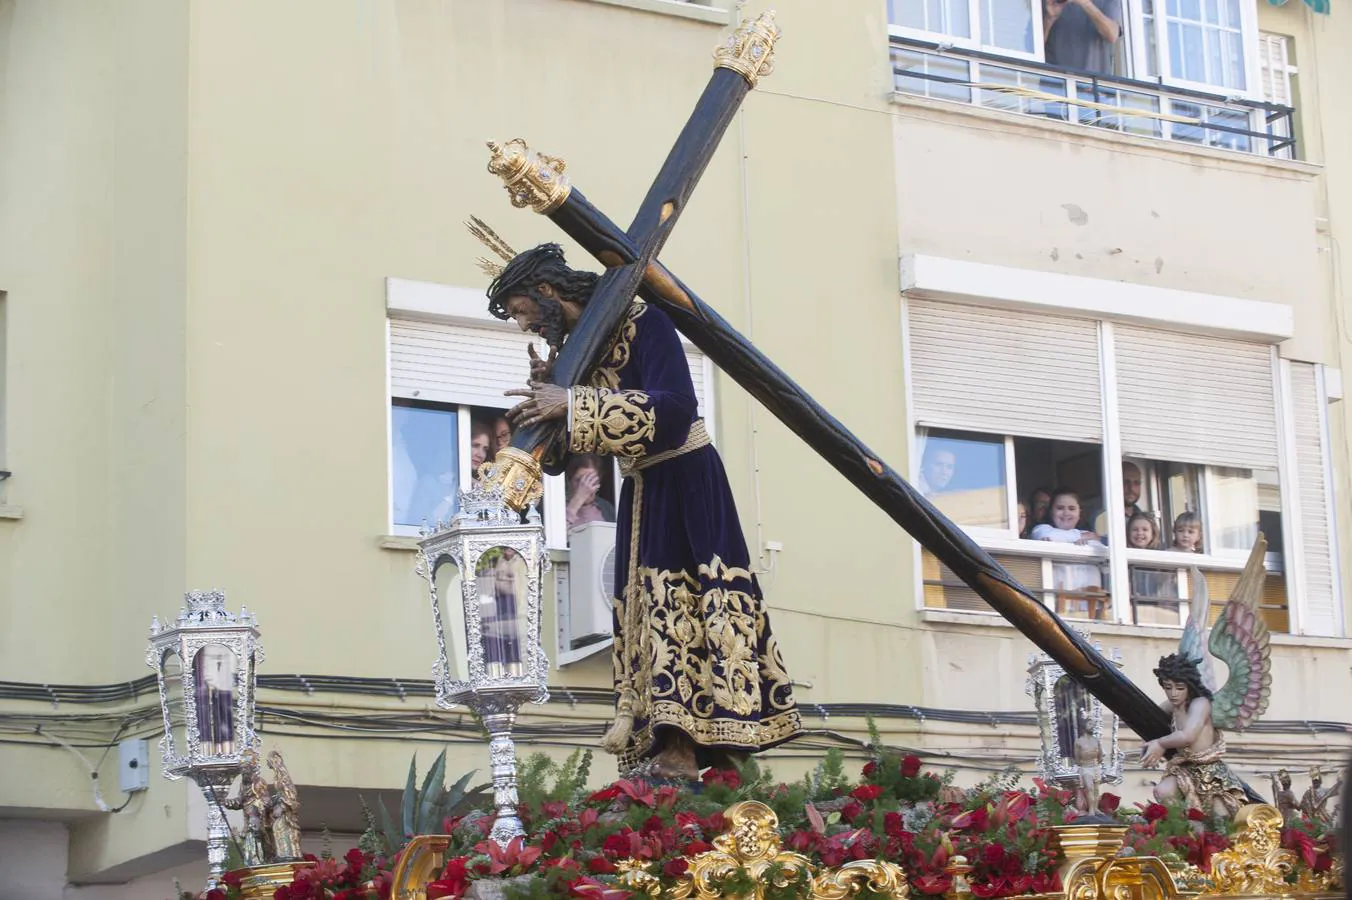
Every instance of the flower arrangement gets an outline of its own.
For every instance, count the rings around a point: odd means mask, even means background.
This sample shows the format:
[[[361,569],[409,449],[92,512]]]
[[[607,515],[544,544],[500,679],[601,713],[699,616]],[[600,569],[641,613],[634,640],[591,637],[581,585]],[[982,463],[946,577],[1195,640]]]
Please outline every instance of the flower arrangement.
[[[739,800],[759,800],[778,815],[784,847],[806,855],[818,867],[833,868],[853,860],[881,859],[903,867],[914,895],[941,895],[953,886],[947,867],[954,856],[963,855],[973,870],[966,876],[973,896],[983,900],[1060,891],[1052,828],[1076,820],[1072,793],[1034,778],[1032,791],[1017,788],[1018,774],[1009,770],[965,791],[952,787],[951,776],[926,771],[919,757],[878,751],[855,781],[844,775],[842,755],[833,751],[803,782],[780,784],[752,762],[738,771],[707,771],[698,792],[623,780],[591,793],[582,788],[590,756],[576,754],[560,767],[541,755],[521,763],[521,809],[530,836],[500,847],[487,838],[493,817],[481,812],[446,817],[440,831],[452,838],[445,869],[427,889],[428,900],[457,900],[479,879],[501,879],[511,900],[572,896],[600,900],[623,900],[634,895],[622,886],[623,871],[637,864],[669,889],[685,874],[693,858],[711,849],[713,840],[725,830],[723,811]],[[1155,803],[1124,807],[1119,796],[1105,792],[1097,809],[1128,827],[1124,852],[1153,856],[1208,872],[1212,855],[1230,845],[1229,833],[1199,810]],[[385,900],[399,848],[364,839],[363,848],[350,851],[343,860],[321,859],[275,895],[280,900]],[[1316,823],[1301,821],[1283,830],[1283,844],[1296,854],[1298,871],[1327,872],[1333,865],[1330,836]],[[801,878],[775,890],[775,900],[800,900],[810,894],[810,881]],[[233,900],[237,890],[229,885],[206,900]]]

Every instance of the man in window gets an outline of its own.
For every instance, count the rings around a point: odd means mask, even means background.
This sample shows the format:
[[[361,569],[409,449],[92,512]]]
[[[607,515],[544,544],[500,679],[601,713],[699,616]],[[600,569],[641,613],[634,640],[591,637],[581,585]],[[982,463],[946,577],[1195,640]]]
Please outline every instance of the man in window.
[[[617,518],[613,667],[618,703],[616,718],[601,745],[620,758],[620,771],[680,782],[695,780],[704,765],[726,766],[741,754],[768,749],[799,734],[801,727],[790,681],[769,624],[762,594],[753,572],[724,468],[701,420],[685,354],[673,324],[661,310],[635,300],[588,383],[564,387],[546,383],[549,361],[537,359],[531,345],[532,377],[527,389],[506,392],[526,399],[507,413],[515,429],[551,419],[563,426],[560,442],[545,455],[545,468],[556,473],[565,454],[606,454],[618,457],[624,479]],[[490,313],[540,335],[557,351],[578,321],[599,280],[595,274],[569,268],[558,245],[546,244],[515,256],[488,288]]]
[[[1114,72],[1115,45],[1121,34],[1121,0],[1043,0],[1043,22],[1046,61],[1050,64],[1087,72],[1110,74]]]
[[[917,486],[922,495],[928,496],[946,491],[955,473],[957,461],[953,450],[930,443],[923,455],[921,470]]]
[[[1143,481],[1142,472],[1138,465],[1129,461],[1124,461],[1122,465],[1123,495],[1125,511],[1124,516],[1124,524],[1129,523],[1133,516],[1143,512],[1137,503],[1142,495]],[[1107,510],[1106,509],[1095,519],[1095,531],[1104,537],[1105,543],[1109,534]]]

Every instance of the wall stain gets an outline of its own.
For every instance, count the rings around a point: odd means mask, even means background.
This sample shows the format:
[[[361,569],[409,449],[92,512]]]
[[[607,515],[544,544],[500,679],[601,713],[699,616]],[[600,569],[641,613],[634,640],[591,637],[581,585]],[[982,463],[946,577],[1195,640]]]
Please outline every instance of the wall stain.
[[[1066,210],[1069,221],[1073,224],[1078,226],[1082,226],[1086,225],[1089,219],[1088,215],[1082,208],[1075,204],[1068,203],[1060,205]]]

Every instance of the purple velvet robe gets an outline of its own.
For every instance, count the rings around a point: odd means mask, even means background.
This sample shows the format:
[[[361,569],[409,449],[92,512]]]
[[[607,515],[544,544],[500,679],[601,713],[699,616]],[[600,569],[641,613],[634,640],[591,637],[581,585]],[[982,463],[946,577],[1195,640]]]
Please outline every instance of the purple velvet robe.
[[[755,752],[797,736],[802,727],[788,675],[772,633],[761,591],[756,580],[721,459],[706,437],[684,351],[672,322],[662,311],[636,300],[589,385],[572,388],[567,437],[569,452],[618,456],[625,477],[618,509],[613,660],[615,684],[622,708],[627,704],[635,714],[632,738],[620,758],[622,770],[654,752],[663,729],[678,729],[695,741],[703,764],[710,748]]]

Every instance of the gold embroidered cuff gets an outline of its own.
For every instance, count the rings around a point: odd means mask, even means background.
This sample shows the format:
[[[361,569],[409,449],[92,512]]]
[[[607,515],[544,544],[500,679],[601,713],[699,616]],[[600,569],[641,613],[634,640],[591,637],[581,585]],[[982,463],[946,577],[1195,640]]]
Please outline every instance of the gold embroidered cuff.
[[[609,389],[577,386],[571,389],[571,430],[569,436],[570,452],[611,454],[628,458],[643,457],[655,432],[655,412],[651,409],[649,395],[640,391],[613,391]]]

